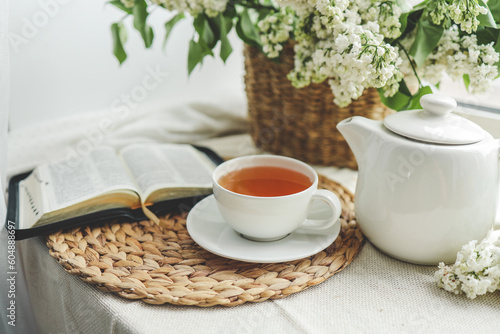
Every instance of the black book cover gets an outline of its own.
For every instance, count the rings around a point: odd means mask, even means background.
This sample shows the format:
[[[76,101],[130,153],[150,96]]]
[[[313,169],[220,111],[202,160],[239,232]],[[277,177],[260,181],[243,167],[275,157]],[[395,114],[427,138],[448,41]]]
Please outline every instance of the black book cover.
[[[29,176],[31,172],[14,175],[9,182],[9,187],[6,219],[5,226],[8,230],[11,225],[15,225],[15,239],[20,240],[40,235],[52,233],[63,229],[67,229],[84,225],[97,225],[115,221],[135,221],[148,220],[141,208],[135,209],[120,208],[101,211],[88,214],[56,222],[40,226],[24,229],[19,229],[19,182]],[[148,207],[155,215],[160,216],[168,213],[183,212],[187,211],[208,195],[203,195],[174,199],[156,203]],[[205,147],[193,146],[197,149],[202,152],[213,162],[218,166],[224,160],[213,151]]]

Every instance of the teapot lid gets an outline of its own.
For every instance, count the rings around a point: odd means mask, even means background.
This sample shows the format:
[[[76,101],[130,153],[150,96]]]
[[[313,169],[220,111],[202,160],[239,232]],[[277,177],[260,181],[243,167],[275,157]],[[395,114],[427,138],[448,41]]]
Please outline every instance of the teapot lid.
[[[456,108],[457,104],[453,98],[447,96],[436,94],[426,94],[420,100],[420,104],[424,109],[403,111],[392,114],[386,117],[383,122],[388,129],[400,135],[413,139],[431,143],[442,144],[471,144],[481,141],[485,136],[485,131],[479,126],[466,118],[450,113]]]

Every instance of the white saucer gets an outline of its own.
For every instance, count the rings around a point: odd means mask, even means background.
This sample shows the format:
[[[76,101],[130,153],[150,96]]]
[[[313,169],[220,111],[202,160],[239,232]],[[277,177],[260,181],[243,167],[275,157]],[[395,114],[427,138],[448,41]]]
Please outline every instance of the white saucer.
[[[270,242],[258,242],[249,240],[242,237],[227,224],[222,217],[217,207],[214,196],[210,195],[195,205],[188,215],[186,225],[191,238],[200,246],[209,251],[220,256],[241,261],[263,263],[272,263],[296,260],[316,254],[329,246],[337,237],[340,231],[340,221],[327,229],[319,231],[314,234],[310,231],[302,231],[298,229],[281,240]],[[312,201],[316,203],[322,201]]]

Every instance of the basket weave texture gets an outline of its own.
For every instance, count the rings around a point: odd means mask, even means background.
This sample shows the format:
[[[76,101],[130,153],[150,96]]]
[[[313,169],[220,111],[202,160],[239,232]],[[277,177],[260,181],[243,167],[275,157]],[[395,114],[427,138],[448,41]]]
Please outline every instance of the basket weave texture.
[[[320,187],[335,192],[342,203],[341,230],[336,240],[324,250],[312,256],[293,261],[268,264],[251,263],[232,260],[212,254],[197,245],[191,238],[186,229],[186,214],[179,214],[162,217],[160,226],[149,220],[135,223],[110,223],[94,228],[87,226],[59,232],[50,235],[46,238],[50,254],[71,274],[76,275],[89,284],[95,285],[102,291],[115,293],[124,298],[143,301],[152,304],[190,305],[204,307],[217,305],[234,306],[249,302],[260,302],[270,299],[282,298],[321,283],[350,264],[362,247],[364,240],[354,216],[353,195],[340,185],[324,177],[320,177]]]
[[[336,126],[342,120],[357,115],[377,120],[381,120],[392,111],[381,102],[377,91],[373,88],[365,90],[365,94],[345,108],[340,108],[333,103],[334,96],[327,82],[315,84],[299,89],[292,86],[286,75],[293,69],[294,55],[293,47],[289,44],[284,47],[279,64],[270,60],[256,48],[246,45],[244,49],[245,63],[245,83],[248,102],[248,111],[250,126],[250,132],[256,146],[272,153],[289,156],[299,159],[312,164],[351,168],[357,170],[357,165],[353,154]]]

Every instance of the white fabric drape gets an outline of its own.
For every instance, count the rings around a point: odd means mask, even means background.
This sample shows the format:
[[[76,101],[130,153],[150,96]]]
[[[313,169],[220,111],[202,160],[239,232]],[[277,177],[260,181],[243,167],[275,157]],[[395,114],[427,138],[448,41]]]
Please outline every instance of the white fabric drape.
[[[3,190],[5,188],[6,154],[7,149],[8,109],[9,87],[9,56],[7,26],[8,14],[7,0],[0,0],[0,184]],[[0,213],[2,213],[2,218],[5,210],[3,191],[0,195]]]
[[[7,142],[8,106],[9,86],[8,77],[8,51],[7,28],[8,11],[7,4],[7,0],[0,0],[0,190],[0,265],[0,303],[2,311],[0,326],[0,332],[8,333],[7,319],[4,313],[9,302],[7,298],[8,284],[6,280],[7,268],[6,262],[7,250],[7,236],[6,232],[3,228],[3,222],[5,221],[6,207],[4,192],[5,188],[5,178]]]
[[[7,231],[4,227],[4,223],[6,218],[6,199],[7,177],[7,150],[9,98],[10,91],[9,62],[8,16],[9,12],[8,8],[8,0],[0,0],[0,190],[0,294],[0,333],[37,333],[37,326],[32,315],[30,300],[28,296],[28,292],[18,247],[15,244],[15,251],[12,247],[12,243],[9,244]],[[8,257],[16,252],[15,262],[8,262],[11,258]]]

